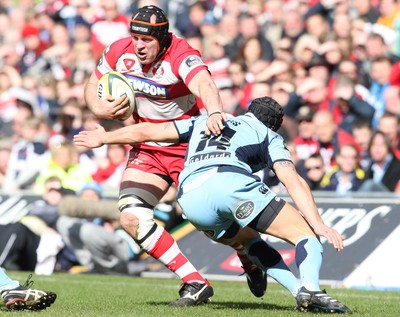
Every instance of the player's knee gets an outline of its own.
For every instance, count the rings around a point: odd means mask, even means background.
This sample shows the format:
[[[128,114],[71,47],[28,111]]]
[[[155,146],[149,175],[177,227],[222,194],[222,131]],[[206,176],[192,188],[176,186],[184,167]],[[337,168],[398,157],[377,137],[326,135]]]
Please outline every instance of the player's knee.
[[[137,232],[137,229],[139,225],[139,220],[134,214],[127,212],[122,212],[120,215],[120,223],[122,228],[126,231],[130,233],[134,236],[136,236]]]
[[[147,202],[146,198],[140,197],[132,193],[126,193],[121,195],[119,201],[119,208],[121,212],[120,219],[121,225],[124,229],[126,231],[137,240],[142,240],[152,229],[154,225],[153,209],[154,207],[153,203],[158,201],[153,201],[152,197],[147,197],[152,201],[151,203]]]

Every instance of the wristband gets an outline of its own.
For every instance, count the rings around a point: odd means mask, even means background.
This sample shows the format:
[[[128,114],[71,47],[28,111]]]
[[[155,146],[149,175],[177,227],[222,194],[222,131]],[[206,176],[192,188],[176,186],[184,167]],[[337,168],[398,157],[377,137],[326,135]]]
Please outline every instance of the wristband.
[[[217,112],[214,112],[208,115],[208,117],[212,117],[210,116],[217,114],[221,114],[221,112],[219,111],[215,111]]]

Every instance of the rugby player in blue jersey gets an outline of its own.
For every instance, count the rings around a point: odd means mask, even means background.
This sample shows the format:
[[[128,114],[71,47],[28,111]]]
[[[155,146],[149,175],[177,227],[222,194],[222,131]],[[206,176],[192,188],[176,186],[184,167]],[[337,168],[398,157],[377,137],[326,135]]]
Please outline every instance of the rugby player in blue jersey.
[[[350,309],[320,289],[319,278],[323,249],[319,237],[325,237],[339,252],[344,248],[342,236],[334,229],[325,224],[319,214],[312,194],[306,182],[297,173],[283,138],[276,132],[281,125],[283,118],[283,110],[276,101],[268,97],[263,97],[252,100],[246,114],[236,117],[228,117],[221,134],[206,136],[206,115],[183,120],[158,124],[142,123],[107,132],[99,125],[96,130],[82,132],[73,138],[77,146],[98,147],[104,144],[135,144],[149,141],[164,142],[189,142],[183,171],[180,173],[177,199],[183,210],[184,216],[198,229],[214,240],[227,244],[234,241],[245,246],[252,261],[266,270],[268,274],[290,290],[296,297],[298,311],[320,311],[328,313],[351,313]],[[269,254],[261,254],[251,245],[258,241],[250,231],[269,234],[287,241],[295,246],[295,260],[301,274],[297,280],[287,268],[278,267],[282,262],[278,252],[270,247]],[[274,171],[292,199],[296,208],[279,197],[253,173],[267,166]],[[276,272],[270,272],[271,267],[277,268]]]

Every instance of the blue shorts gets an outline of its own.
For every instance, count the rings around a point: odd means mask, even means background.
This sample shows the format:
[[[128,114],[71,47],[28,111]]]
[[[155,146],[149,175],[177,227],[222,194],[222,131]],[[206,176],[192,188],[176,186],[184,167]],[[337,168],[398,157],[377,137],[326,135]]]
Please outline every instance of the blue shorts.
[[[241,228],[246,226],[265,209],[265,207],[277,196],[258,177],[251,174],[242,169],[231,166],[224,166],[220,167],[215,167],[195,174],[186,179],[180,186],[177,198],[183,210],[184,215],[198,230],[203,231],[206,235],[215,240],[223,236],[226,231],[236,222]]]

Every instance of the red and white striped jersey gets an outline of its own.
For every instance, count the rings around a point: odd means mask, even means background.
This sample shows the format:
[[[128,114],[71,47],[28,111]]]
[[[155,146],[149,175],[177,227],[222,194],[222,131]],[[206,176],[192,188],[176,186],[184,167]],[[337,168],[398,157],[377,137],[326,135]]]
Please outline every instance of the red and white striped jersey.
[[[191,93],[187,87],[190,81],[199,71],[207,68],[202,59],[199,52],[191,47],[186,41],[173,35],[172,43],[166,53],[158,60],[148,65],[141,65],[135,53],[133,46],[131,37],[124,38],[116,41],[105,50],[96,70],[96,74],[98,78],[110,71],[114,70],[124,74],[131,83],[136,95],[136,112],[132,115],[136,122],[161,122],[170,121],[176,119],[182,119],[199,114],[199,109],[196,103],[196,97]]]
[[[135,122],[164,122],[168,121],[186,119],[200,114],[199,106],[197,105],[196,98],[187,87],[191,80],[199,71],[208,69],[201,57],[199,52],[191,47],[185,40],[172,35],[172,42],[169,48],[161,58],[150,64],[146,65],[141,65],[135,53],[131,37],[124,38],[116,41],[109,46],[103,53],[96,70],[96,74],[98,78],[110,71],[114,70],[124,74],[131,84],[135,92],[136,100],[136,110],[133,114],[133,118]],[[151,148],[154,146],[168,146],[171,144],[149,142],[140,146],[140,148]],[[174,149],[185,147],[185,145],[175,145]],[[169,152],[173,149],[168,150],[163,148]]]

